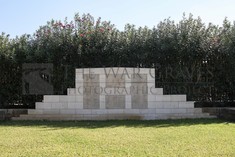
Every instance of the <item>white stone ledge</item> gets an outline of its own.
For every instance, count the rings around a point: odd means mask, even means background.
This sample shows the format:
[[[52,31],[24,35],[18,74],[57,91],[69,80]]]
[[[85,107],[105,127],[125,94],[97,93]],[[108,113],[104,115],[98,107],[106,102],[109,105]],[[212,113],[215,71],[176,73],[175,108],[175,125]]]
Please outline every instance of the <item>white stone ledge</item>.
[[[96,87],[81,87],[83,86],[76,88],[72,89],[68,89],[68,96],[81,96],[85,94],[90,94],[95,93],[99,95],[134,95],[138,94],[149,95],[163,95],[163,89],[161,88],[155,88],[149,87],[151,88],[140,87],[138,88],[138,92],[136,91],[137,87],[136,88],[132,86],[130,87],[122,87],[118,88],[110,87],[100,87],[102,86]],[[167,97],[171,95],[169,95],[164,95],[164,97]],[[166,98],[164,99],[169,99],[170,102],[171,98]],[[86,91],[88,92],[84,92],[84,89],[88,90]],[[177,97],[182,95],[180,95],[174,96]],[[185,99],[181,99],[182,101]]]
[[[156,109],[140,109],[140,114],[156,114]]]
[[[126,109],[125,108],[124,113],[129,114],[140,114],[140,109]]]
[[[76,112],[76,110],[72,109],[61,109],[60,112],[62,114],[75,114]]]
[[[62,104],[60,103],[51,103],[51,109],[61,109],[62,108]]]
[[[86,114],[92,114],[92,110],[90,109],[78,109],[75,111],[77,112],[75,113],[80,115],[81,113],[81,115]]]
[[[96,115],[104,114],[108,114],[108,110],[106,109],[92,109],[91,114]]]
[[[153,68],[133,68],[117,67],[113,67],[111,68],[86,68],[76,69],[76,74],[90,74],[88,73],[95,74],[114,74],[112,73],[117,74],[127,74],[125,73],[132,74],[147,74],[151,73],[154,77],[155,73],[155,69]]]
[[[179,102],[175,101],[176,102],[162,102],[163,106],[163,108],[173,108],[174,109],[179,108]]]
[[[60,110],[58,109],[46,109],[48,110],[44,109],[43,112],[43,114],[60,114]]]
[[[161,114],[172,113],[171,109],[156,109],[156,114]]]
[[[124,113],[124,109],[107,109],[109,115],[110,114],[123,114]]]
[[[68,103],[68,109],[83,109],[83,104],[81,103],[75,102],[77,103]]]
[[[28,114],[30,115],[39,114],[43,114],[43,110],[39,109],[28,109]]]
[[[61,96],[57,95],[44,95],[43,100],[43,102],[47,103],[48,102],[59,102],[59,97]]]
[[[36,109],[51,109],[51,103],[37,103],[36,105]]]
[[[194,108],[194,102],[192,101],[189,101],[185,102],[179,102],[179,108]]]
[[[156,101],[163,101],[161,102],[168,101],[179,101],[183,102],[186,101],[186,95],[156,95]]]
[[[171,109],[171,113],[179,113],[177,114],[187,113],[187,109]]]

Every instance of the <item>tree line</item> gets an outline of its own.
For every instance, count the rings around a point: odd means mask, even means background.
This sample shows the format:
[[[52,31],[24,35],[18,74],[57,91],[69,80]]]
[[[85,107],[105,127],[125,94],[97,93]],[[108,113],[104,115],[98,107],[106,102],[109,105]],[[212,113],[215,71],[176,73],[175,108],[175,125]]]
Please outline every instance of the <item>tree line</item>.
[[[0,37],[0,100],[1,104],[10,105],[8,104],[27,102],[22,94],[22,63],[52,63],[54,67],[53,78],[54,94],[65,94],[66,87],[74,87],[74,68],[99,67],[143,67],[156,69],[156,87],[164,87],[164,94],[188,94],[188,99],[196,101],[234,101],[235,85],[235,23],[232,23],[225,18],[221,27],[210,23],[207,26],[199,17],[195,19],[191,13],[189,16],[183,15],[182,19],[177,23],[170,19],[166,19],[160,22],[154,28],[142,27],[136,27],[128,23],[123,30],[119,30],[109,21],[102,21],[101,18],[95,19],[89,14],[80,15],[77,13],[72,21],[65,20],[63,21],[50,20],[46,25],[42,26],[32,35],[25,34],[11,39],[8,34],[2,33]],[[65,69],[68,76],[65,77]]]

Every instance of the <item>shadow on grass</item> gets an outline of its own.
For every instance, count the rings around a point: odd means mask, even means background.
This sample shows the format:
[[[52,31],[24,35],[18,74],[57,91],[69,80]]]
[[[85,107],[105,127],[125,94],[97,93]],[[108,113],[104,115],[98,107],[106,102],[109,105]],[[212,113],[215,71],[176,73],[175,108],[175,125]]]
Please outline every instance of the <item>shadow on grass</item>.
[[[31,127],[52,128],[56,129],[77,128],[82,128],[93,129],[104,128],[125,127],[139,128],[150,127],[158,128],[165,127],[176,127],[185,126],[200,125],[219,124],[226,123],[227,125],[227,121],[218,119],[183,119],[179,120],[153,120],[149,121],[131,120],[118,120],[98,121],[0,121],[0,127],[4,126],[15,127]]]

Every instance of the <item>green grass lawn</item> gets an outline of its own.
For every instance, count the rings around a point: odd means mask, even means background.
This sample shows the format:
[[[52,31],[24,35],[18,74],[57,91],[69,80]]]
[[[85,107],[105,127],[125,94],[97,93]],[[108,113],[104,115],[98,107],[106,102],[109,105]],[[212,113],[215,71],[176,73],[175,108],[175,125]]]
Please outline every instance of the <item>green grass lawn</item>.
[[[165,156],[169,157],[176,156],[187,156],[185,157],[204,156],[206,157],[211,156],[228,156],[235,157],[235,123],[230,123],[216,119],[195,119],[193,120],[175,120],[153,121],[90,121],[78,122],[74,121],[64,122],[36,121],[4,121],[0,122],[0,156],[5,157],[10,156],[14,157],[19,156],[43,156],[53,157],[64,156],[68,157],[75,156],[135,156]]]

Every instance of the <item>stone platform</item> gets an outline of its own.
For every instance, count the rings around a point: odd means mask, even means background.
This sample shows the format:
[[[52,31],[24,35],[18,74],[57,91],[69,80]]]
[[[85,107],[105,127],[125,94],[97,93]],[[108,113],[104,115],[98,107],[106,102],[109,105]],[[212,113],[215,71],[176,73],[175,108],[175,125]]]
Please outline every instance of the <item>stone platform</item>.
[[[186,101],[186,95],[163,95],[163,88],[155,88],[155,70],[150,68],[93,68],[87,69],[76,69],[76,77],[75,88],[69,88],[67,91],[67,95],[45,95],[42,103],[37,101],[35,109],[29,109],[27,114],[12,118],[15,120],[98,120],[121,119],[137,119],[144,120],[167,119],[196,118],[213,118],[216,116],[211,116],[207,113],[203,113],[201,108],[194,108],[194,102],[190,101]]]

